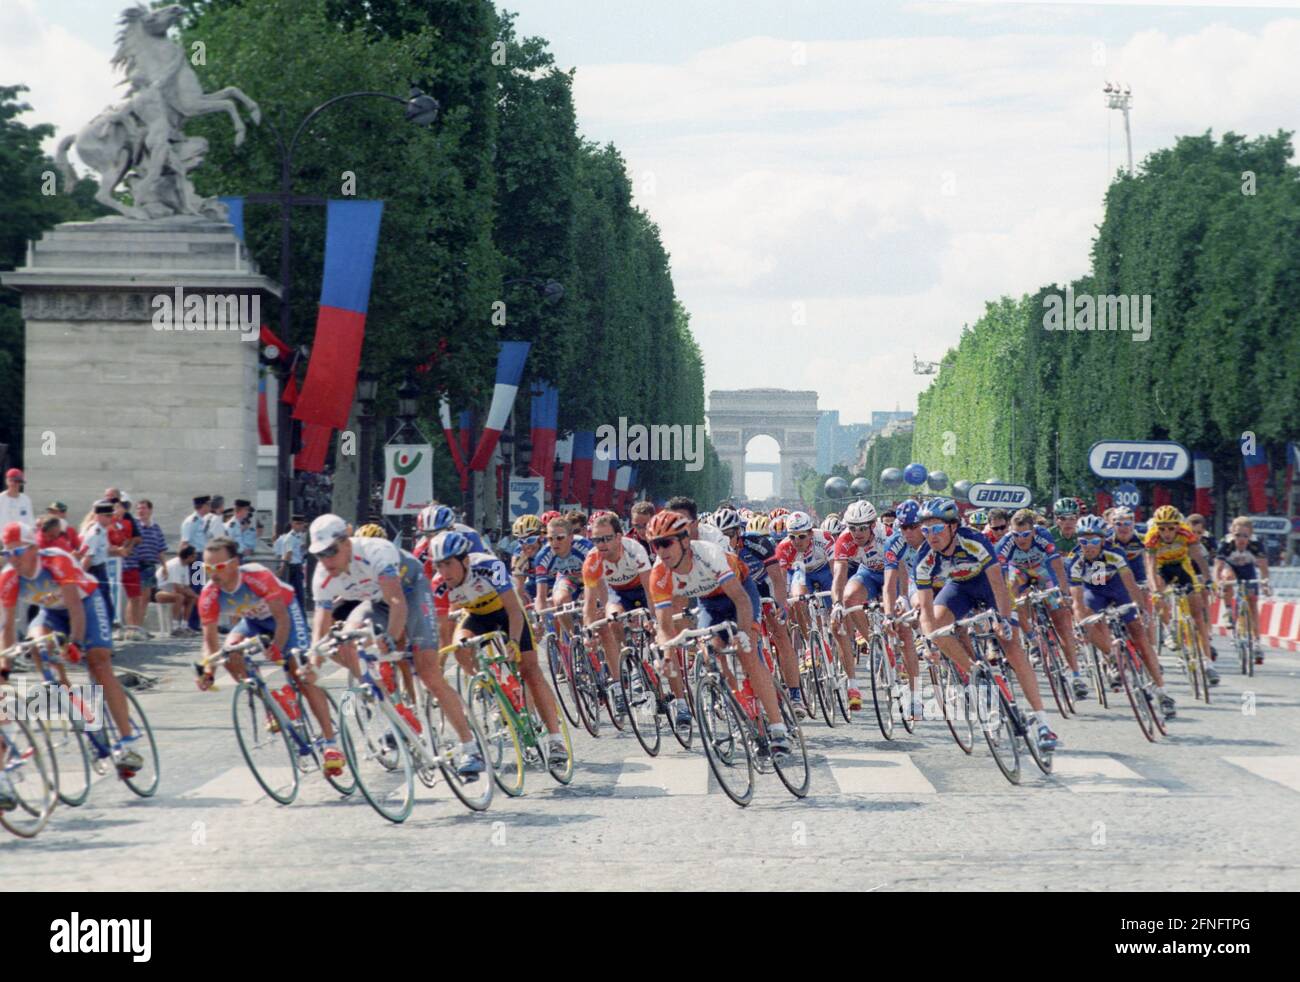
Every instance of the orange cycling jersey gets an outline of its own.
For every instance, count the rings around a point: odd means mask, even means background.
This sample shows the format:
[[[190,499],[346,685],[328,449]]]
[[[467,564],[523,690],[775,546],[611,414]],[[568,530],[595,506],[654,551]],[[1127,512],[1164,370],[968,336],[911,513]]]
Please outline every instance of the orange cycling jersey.
[[[1173,542],[1167,544],[1160,538],[1159,527],[1153,523],[1143,538],[1143,544],[1148,552],[1152,553],[1156,566],[1173,565],[1184,565],[1190,570],[1189,547],[1198,542],[1198,537],[1185,522],[1179,524]]]

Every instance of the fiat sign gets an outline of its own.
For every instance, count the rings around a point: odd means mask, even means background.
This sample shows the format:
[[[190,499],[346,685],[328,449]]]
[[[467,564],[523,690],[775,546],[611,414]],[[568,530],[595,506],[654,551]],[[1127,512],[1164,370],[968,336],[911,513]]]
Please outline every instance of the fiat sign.
[[[1089,465],[1094,474],[1107,480],[1177,480],[1187,472],[1190,466],[1190,454],[1182,445],[1171,441],[1103,441],[1093,445],[1089,452]]]
[[[1028,506],[1032,499],[1032,493],[1028,487],[1014,485],[982,483],[971,486],[968,492],[968,502],[978,508],[1000,507],[1010,509],[1017,509]]]

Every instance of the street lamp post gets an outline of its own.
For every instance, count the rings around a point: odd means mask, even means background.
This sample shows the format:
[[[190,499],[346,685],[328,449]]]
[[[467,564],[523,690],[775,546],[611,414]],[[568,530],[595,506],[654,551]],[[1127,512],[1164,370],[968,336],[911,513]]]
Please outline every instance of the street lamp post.
[[[301,120],[287,144],[276,126],[268,118],[263,121],[275,137],[280,154],[280,187],[278,192],[251,194],[244,199],[251,204],[278,204],[280,211],[280,340],[292,350],[297,351],[292,335],[291,306],[292,283],[291,222],[292,208],[296,206],[324,206],[327,199],[317,195],[293,195],[293,154],[298,141],[312,120],[328,107],[353,98],[378,98],[406,106],[405,120],[420,125],[429,125],[435,121],[440,111],[438,100],[413,87],[409,96],[405,98],[381,92],[355,91],[334,97],[315,107]],[[281,522],[290,511],[292,421],[286,406],[277,409],[277,458],[276,523]],[[294,358],[278,374],[282,392],[293,370]]]
[[[364,371],[358,376],[357,395],[361,428],[360,441],[360,461],[358,469],[359,487],[356,513],[358,522],[364,522],[368,520],[370,512],[373,451],[374,402],[378,393],[378,379],[372,372]]]
[[[404,434],[405,430],[412,427],[419,410],[419,387],[408,377],[398,389],[398,415],[399,424],[390,441],[394,441]],[[403,542],[411,524],[409,515],[400,515],[399,522]]]
[[[1130,120],[1130,111],[1132,103],[1132,97],[1131,86],[1126,85],[1121,88],[1120,84],[1107,82],[1103,89],[1106,99],[1108,108],[1120,110],[1123,114],[1127,152],[1128,171],[1131,177],[1133,173],[1133,163]]]

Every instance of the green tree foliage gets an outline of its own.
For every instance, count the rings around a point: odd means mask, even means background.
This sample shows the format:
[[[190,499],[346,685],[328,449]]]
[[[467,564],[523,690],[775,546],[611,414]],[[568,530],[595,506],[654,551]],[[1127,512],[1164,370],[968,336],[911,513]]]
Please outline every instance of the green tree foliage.
[[[1151,154],[1135,176],[1120,175],[1107,192],[1105,218],[1092,247],[1092,272],[1069,285],[1052,285],[1017,301],[1004,298],[992,304],[943,361],[939,375],[919,400],[915,457],[956,477],[978,480],[993,474],[1033,487],[1042,498],[1052,490],[1056,437],[1059,433],[1061,493],[1090,491],[1098,483],[1086,464],[1089,446],[1101,439],[1172,439],[1212,457],[1220,492],[1235,482],[1225,508],[1241,507],[1241,434],[1251,431],[1279,470],[1286,441],[1294,438],[1300,404],[1300,177],[1288,132],[1248,140],[1228,132],[1217,144],[1210,134],[1180,138],[1175,146]],[[1045,331],[1045,299],[1065,295],[1067,287],[1076,294],[1151,296],[1151,339],[1138,342],[1132,333]],[[1191,499],[1191,474],[1174,493],[1184,505]],[[953,434],[954,457],[944,457],[945,433]]]
[[[0,269],[9,270],[23,264],[28,241],[38,239],[43,231],[63,221],[94,218],[106,211],[93,200],[95,185],[89,180],[79,181],[69,194],[60,177],[55,184],[55,162],[42,151],[41,143],[55,133],[47,123],[28,127],[17,118],[32,108],[19,97],[27,88],[21,85],[0,86]],[[11,460],[21,459],[23,439],[23,401],[24,333],[18,292],[0,289],[0,390],[10,395],[0,405],[0,442],[8,444]]]

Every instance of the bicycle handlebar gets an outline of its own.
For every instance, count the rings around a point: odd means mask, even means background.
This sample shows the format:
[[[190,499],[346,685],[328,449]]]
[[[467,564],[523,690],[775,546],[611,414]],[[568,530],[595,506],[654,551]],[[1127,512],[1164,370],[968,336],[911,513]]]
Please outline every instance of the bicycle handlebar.
[[[677,647],[687,642],[720,635],[724,633],[739,633],[735,623],[731,621],[725,621],[706,628],[686,629],[673,638],[662,643],[661,647]]]
[[[1096,623],[1102,620],[1108,619],[1112,616],[1119,617],[1130,611],[1136,611],[1139,609],[1137,605],[1131,602],[1125,605],[1108,607],[1102,611],[1082,619],[1077,622],[1078,626],[1083,627]]]
[[[986,623],[993,623],[998,616],[996,612],[991,610],[987,610],[973,616],[936,630],[927,635],[927,639],[933,641],[953,634],[960,629],[978,630]]]

